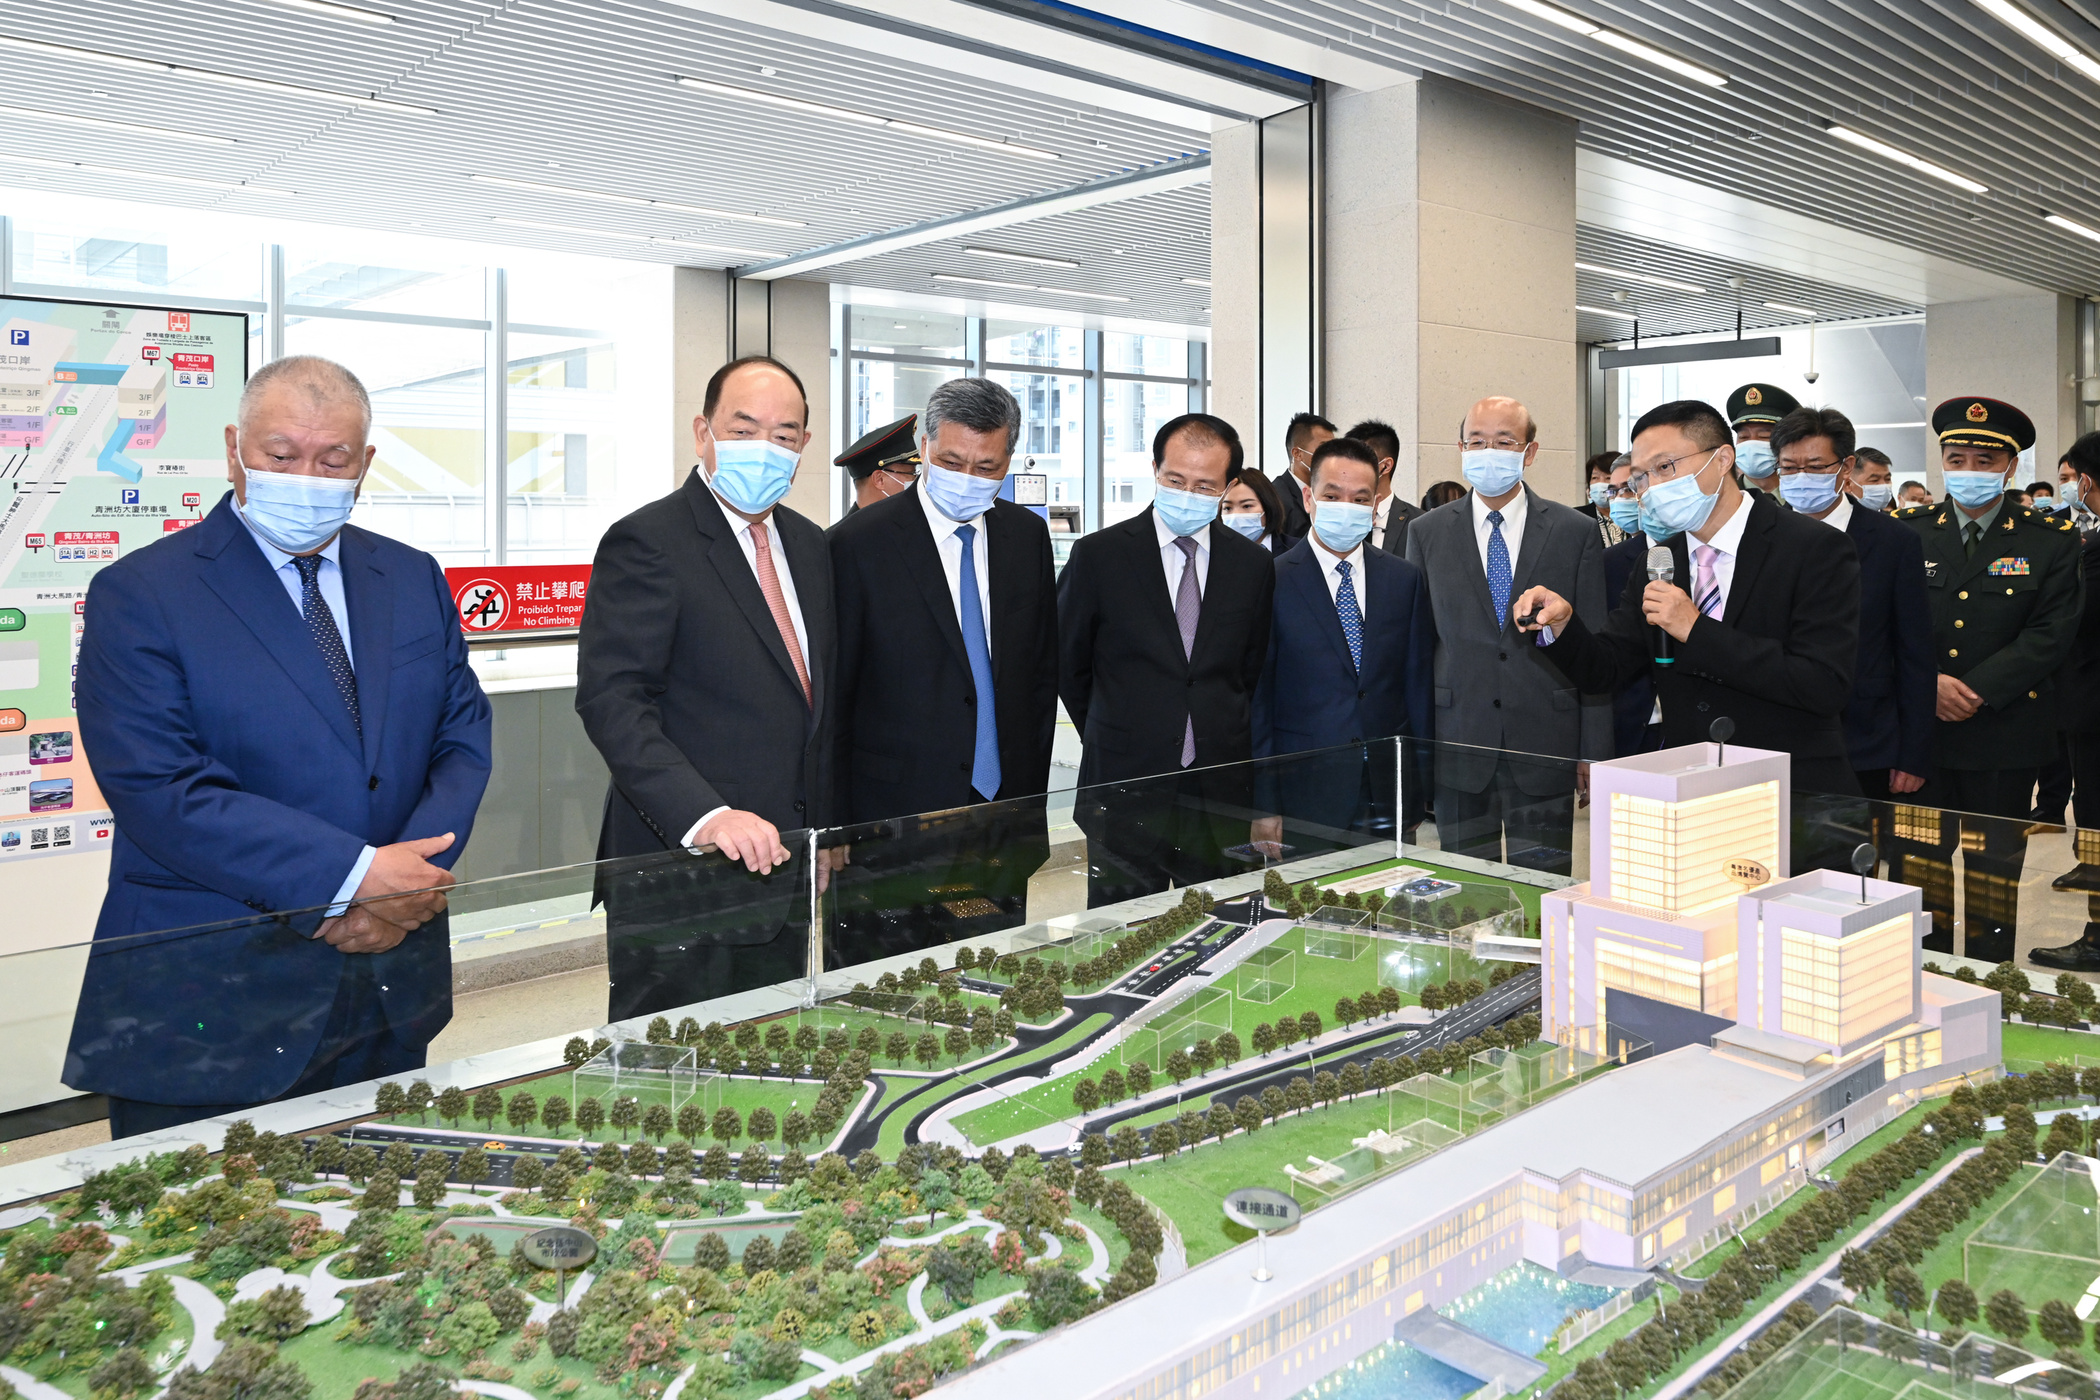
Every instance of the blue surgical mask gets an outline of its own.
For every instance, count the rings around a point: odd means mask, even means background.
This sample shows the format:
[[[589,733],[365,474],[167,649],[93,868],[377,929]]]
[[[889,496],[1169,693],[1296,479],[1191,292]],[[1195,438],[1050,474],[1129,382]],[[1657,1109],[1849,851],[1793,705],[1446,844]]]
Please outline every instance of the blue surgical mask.
[[[1639,501],[1633,498],[1618,497],[1612,498],[1609,504],[1610,516],[1614,524],[1623,531],[1629,534],[1640,532],[1641,527],[1641,509]]]
[[[972,521],[992,508],[1005,478],[987,478],[942,467],[929,463],[922,479],[927,495],[937,510],[948,519],[961,523]]]
[[[1868,510],[1879,512],[1887,510],[1893,501],[1894,486],[1885,482],[1862,485],[1859,500],[1861,505]]]
[[[1201,531],[1217,518],[1221,498],[1163,486],[1155,488],[1154,507],[1158,518],[1165,523],[1171,533],[1178,537],[1191,536]]]
[[[1681,532],[1675,529],[1667,528],[1651,515],[1644,501],[1639,512],[1640,533],[1646,536],[1651,545],[1665,544]]]
[[[1322,543],[1333,552],[1346,555],[1355,549],[1368,535],[1374,521],[1374,506],[1337,501],[1316,501],[1312,527]]]
[[[306,554],[326,544],[347,524],[355,503],[359,480],[343,479],[244,469],[246,501],[240,511],[250,527],[267,542],[288,554]]]
[[[1462,473],[1470,485],[1483,496],[1497,497],[1507,493],[1520,483],[1523,477],[1524,454],[1521,450],[1481,449],[1461,452]]]
[[[1769,478],[1777,469],[1776,458],[1768,441],[1751,440],[1736,445],[1736,464],[1746,476],[1756,479]]]
[[[1220,516],[1225,524],[1250,540],[1259,543],[1267,532],[1265,518],[1259,511]]]
[[[1696,532],[1709,517],[1717,501],[1718,491],[1710,494],[1701,490],[1698,479],[1699,472],[1714,459],[1711,453],[1698,470],[1683,472],[1669,480],[1649,486],[1643,498],[1645,515],[1665,532],[1665,538],[1684,532]]]
[[[1835,505],[1838,494],[1836,473],[1802,472],[1783,474],[1779,481],[1779,491],[1784,500],[1798,512],[1813,515],[1819,514]]]
[[[1944,473],[1947,492],[1957,503],[1972,510],[1982,508],[2004,494],[2006,478],[2003,473],[1972,471],[1950,471]]]
[[[709,481],[715,491],[737,510],[750,517],[763,514],[787,495],[793,483],[798,460],[797,454],[771,441],[756,439],[737,439],[715,443],[715,469]]]
[[[1608,508],[1610,487],[1608,482],[1593,482],[1588,485],[1588,498],[1591,503],[1601,509]]]

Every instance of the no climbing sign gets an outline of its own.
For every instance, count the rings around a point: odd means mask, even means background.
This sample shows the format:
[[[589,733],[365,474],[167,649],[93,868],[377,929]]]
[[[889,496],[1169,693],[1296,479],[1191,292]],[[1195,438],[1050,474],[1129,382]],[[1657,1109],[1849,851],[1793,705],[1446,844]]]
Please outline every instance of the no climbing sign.
[[[510,566],[449,568],[445,571],[460,617],[463,631],[470,637],[574,629],[580,625],[591,573],[589,565],[520,565]]]

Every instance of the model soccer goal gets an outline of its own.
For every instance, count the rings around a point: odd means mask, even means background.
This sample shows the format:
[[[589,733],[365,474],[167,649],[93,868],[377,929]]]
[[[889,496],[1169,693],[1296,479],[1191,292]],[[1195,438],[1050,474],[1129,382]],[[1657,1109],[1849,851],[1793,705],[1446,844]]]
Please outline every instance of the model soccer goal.
[[[620,1099],[634,1098],[643,1109],[660,1103],[675,1113],[696,1099],[708,1113],[719,1105],[722,1076],[699,1066],[697,1051],[687,1046],[616,1041],[572,1073],[572,1105],[594,1098],[609,1110]]]
[[[1309,923],[1301,929],[1304,951],[1308,957],[1352,961],[1363,956],[1372,944],[1372,936],[1349,930]]]
[[[1233,1026],[1233,993],[1223,988],[1204,988],[1162,1013],[1127,1037],[1122,1046],[1122,1061],[1126,1065],[1142,1060],[1158,1073],[1165,1070],[1168,1058],[1176,1051],[1189,1052],[1198,1041],[1214,1040]]]
[[[1249,955],[1236,969],[1234,990],[1241,1000],[1260,1004],[1272,1003],[1291,991],[1295,985],[1295,955],[1291,950],[1271,944]]]
[[[2093,1159],[2063,1152],[2045,1166],[1972,1233],[1964,1245],[1964,1277],[1981,1298],[2007,1288],[2035,1305],[2051,1299],[2073,1302],[2100,1288],[2100,1198],[2096,1198]]]

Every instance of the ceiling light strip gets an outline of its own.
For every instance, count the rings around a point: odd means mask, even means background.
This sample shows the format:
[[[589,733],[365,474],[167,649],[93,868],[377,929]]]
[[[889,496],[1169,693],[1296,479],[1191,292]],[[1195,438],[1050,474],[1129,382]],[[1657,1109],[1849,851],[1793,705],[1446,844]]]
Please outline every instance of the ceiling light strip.
[[[1876,155],[1977,195],[1989,193],[1987,186],[1893,146],[1839,124],[1829,124],[1825,129],[1830,136]]]
[[[2092,56],[2011,0],[1974,0],[1977,5],[2058,60],[2072,67],[2090,80],[2100,82],[2100,62]]]
[[[1578,262],[1574,265],[1577,270],[1647,285],[1694,294],[1704,294],[1706,289],[1699,285],[1646,273],[1612,268],[1584,262]]]
[[[802,221],[758,214],[742,213],[649,198],[588,190],[504,177],[477,174],[467,177],[473,182],[492,186],[632,207],[642,207],[784,228],[801,228],[807,225]]]
[[[1762,306],[1766,309],[1783,313],[1803,315],[1816,319],[1820,318],[1820,313],[1812,309],[1771,301],[1763,301]]]
[[[125,121],[0,104],[0,117],[47,122],[153,136],[192,143],[226,146],[235,144],[232,138]]]
[[[1610,47],[1622,53],[1704,85],[1718,88],[1726,85],[1727,79],[1722,75],[1686,61],[1629,36],[1597,24],[1577,14],[1539,0],[1503,0],[1511,8]]]
[[[983,258],[1076,269],[1082,265],[1078,260],[1044,255],[1022,253],[972,246],[962,249],[966,254]]]
[[[886,117],[764,91],[734,86],[692,77],[680,77],[676,81],[681,86],[698,91],[870,126],[887,127],[904,133],[1042,161],[1057,161],[1062,157],[1056,152],[1012,142]]]
[[[1091,300],[1126,303],[1132,299],[1128,296],[1055,287],[1027,283],[981,278],[967,275],[935,272],[930,275],[933,281],[991,287],[1009,290],[1038,292],[1043,294]]]
[[[2086,225],[2057,214],[2045,212],[2041,216],[2045,222],[2053,226],[2100,243],[2100,231]]]
[[[764,251],[729,247],[673,237],[584,227],[557,223],[498,216],[490,221],[502,226],[584,237],[700,250],[738,257],[776,257],[780,255]]]
[[[205,189],[286,197],[296,197],[295,191],[252,184],[159,172],[134,170],[83,162],[69,161],[0,152],[0,165],[25,166],[62,172],[144,181]]]
[[[320,89],[173,64],[11,36],[0,36],[0,48],[39,53],[47,56],[141,72],[149,72],[301,99],[409,115],[436,116],[435,109],[392,100]]]
[[[325,16],[381,26],[393,24],[393,17],[387,14],[325,0],[274,0],[279,5]]]
[[[1610,309],[1579,304],[1575,307],[1578,312],[1628,321],[1637,321],[1641,318],[1636,314]]]

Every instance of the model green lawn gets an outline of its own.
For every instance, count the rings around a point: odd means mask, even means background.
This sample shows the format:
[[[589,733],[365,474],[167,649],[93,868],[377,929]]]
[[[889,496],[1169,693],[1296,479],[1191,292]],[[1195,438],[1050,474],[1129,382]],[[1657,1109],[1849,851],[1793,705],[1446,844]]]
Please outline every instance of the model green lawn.
[[[914,1053],[919,1036],[930,1033],[944,1042],[951,1023],[929,1022],[922,1017],[906,1018],[835,1002],[799,1013],[801,1024],[814,1025],[824,1032],[838,1027],[857,1037],[862,1028],[872,1028],[883,1037],[884,1047],[870,1057],[874,1069],[939,1072],[990,1055],[1008,1042],[995,1040],[990,1048],[967,1047],[961,1055],[950,1055],[944,1047],[929,1065],[919,1060]],[[966,992],[960,1000],[971,1009],[981,1006],[996,1014],[1000,1008],[996,998]],[[889,1038],[901,1033],[911,1045],[900,1060],[889,1053]],[[1023,1018],[1016,1017],[1023,1024],[1030,1024]]]
[[[1897,1400],[1951,1400],[1957,1390],[1944,1373],[1894,1361],[1864,1347],[1840,1347],[1826,1344],[1799,1347],[1749,1376],[1736,1394],[1743,1400]],[[1960,1386],[1962,1393],[1973,1393],[1977,1388],[1973,1381]]]
[[[1538,927],[1540,895],[1548,891],[1546,887],[1449,867],[1412,853],[1402,858],[1378,861],[1320,878],[1314,882],[1319,887],[1326,887],[1403,865],[1422,869],[1441,879],[1468,886],[1485,884],[1508,888],[1524,908],[1529,926],[1534,929]]]
[[[704,1078],[690,1101],[698,1103],[710,1119],[722,1106],[735,1110],[741,1123],[758,1107],[770,1108],[778,1122],[791,1108],[808,1112],[824,1086],[814,1080],[768,1080],[714,1075]],[[539,1120],[527,1127],[512,1129],[506,1116],[500,1116],[489,1137],[500,1141],[511,1135],[581,1142],[586,1136],[576,1125],[573,1075],[564,1071],[513,1086],[503,1094],[507,1105],[518,1092],[530,1092],[543,1108],[549,1096],[560,1096],[569,1103],[571,1116],[556,1133]],[[644,1114],[651,1105],[662,1104],[676,1114],[678,1107],[668,1081],[657,1083],[639,1075],[626,1083],[626,1091],[636,1098]],[[405,1113],[373,1121],[385,1124],[450,1128],[467,1134],[487,1130],[487,1124],[467,1117],[455,1125],[440,1119],[434,1107],[427,1114]],[[623,1131],[602,1122],[587,1135],[591,1143],[634,1141],[645,1137],[639,1126]],[[696,1151],[704,1151],[712,1140],[704,1136],[692,1144]],[[599,1100],[609,1110],[609,1097]],[[783,1145],[776,1141],[769,1144],[777,1150]],[[674,1134],[666,1134],[660,1141],[668,1141]]]
[[[2029,1072],[2051,1062],[2071,1066],[2100,1063],[2100,1035],[2008,1022],[2002,1026],[2002,1055],[2007,1070],[2016,1073]]]
[[[1354,998],[1378,988],[1381,965],[1390,968],[1397,957],[1417,976],[1416,987],[1402,990],[1403,1004],[1413,1004],[1418,987],[1453,975],[1431,976],[1432,969],[1455,969],[1458,978],[1486,980],[1490,969],[1459,950],[1432,944],[1400,943],[1390,939],[1373,939],[1353,961],[1310,956],[1305,950],[1305,929],[1292,928],[1269,946],[1292,954],[1294,985],[1275,1002],[1263,1003],[1232,997],[1229,1022],[1244,1048],[1251,1050],[1255,1026],[1312,1010],[1327,1029],[1336,1027],[1335,1004],[1343,996]],[[977,1145],[987,1145],[1074,1117],[1079,1112],[1071,1094],[1081,1078],[1097,1077],[1105,1068],[1123,1068],[1123,1055],[1113,1052],[1083,1069],[1011,1093],[997,1103],[973,1109],[955,1119],[955,1126]],[[1158,1084],[1165,1081],[1164,1055],[1155,1050],[1146,1055]],[[1290,1057],[1280,1050],[1270,1057],[1280,1065]],[[1240,1062],[1242,1070],[1253,1062],[1251,1057]],[[1192,1092],[1202,1083],[1192,1079]]]
[[[940,1102],[967,1093],[989,1077],[1032,1064],[1054,1061],[1108,1026],[1111,1019],[1107,1013],[1094,1012],[1049,1043],[1022,1057],[1009,1056],[948,1079],[933,1081],[889,1081],[905,1090],[894,1096],[887,1093],[873,1111],[890,1110],[884,1118],[876,1150],[891,1161],[906,1144],[905,1129],[911,1119]]]

